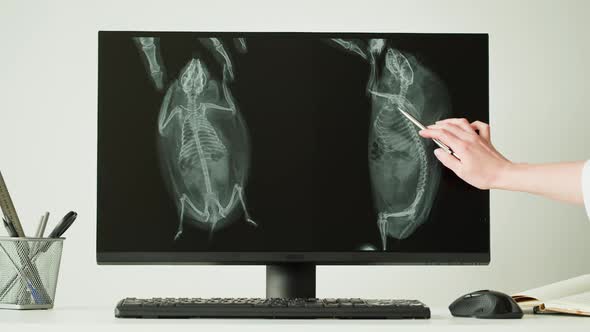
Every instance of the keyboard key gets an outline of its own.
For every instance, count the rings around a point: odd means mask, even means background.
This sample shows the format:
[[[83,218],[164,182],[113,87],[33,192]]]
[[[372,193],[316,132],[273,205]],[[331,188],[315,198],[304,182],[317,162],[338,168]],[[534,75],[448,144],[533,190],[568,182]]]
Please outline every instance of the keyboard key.
[[[324,305],[323,303],[319,302],[306,302],[305,305],[307,307],[314,308],[323,307]]]

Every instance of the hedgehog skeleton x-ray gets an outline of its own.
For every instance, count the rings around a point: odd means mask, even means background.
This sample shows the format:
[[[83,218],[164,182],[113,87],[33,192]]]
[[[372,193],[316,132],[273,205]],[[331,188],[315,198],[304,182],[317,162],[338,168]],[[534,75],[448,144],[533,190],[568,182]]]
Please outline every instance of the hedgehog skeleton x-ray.
[[[385,248],[387,235],[390,235],[400,239],[406,238],[414,230],[413,223],[409,223],[398,231],[394,232],[390,232],[388,219],[398,217],[408,217],[413,218],[416,223],[416,210],[424,195],[428,178],[428,173],[429,163],[426,154],[426,149],[424,140],[419,136],[413,124],[406,117],[401,117],[398,108],[404,108],[408,113],[417,114],[412,105],[408,102],[404,95],[399,94],[393,95],[388,95],[376,92],[373,92],[376,96],[388,98],[385,105],[381,107],[372,125],[372,129],[377,139],[374,141],[376,145],[371,146],[374,149],[381,149],[383,155],[372,154],[373,162],[390,162],[391,154],[395,154],[398,151],[406,151],[415,148],[416,156],[418,163],[418,178],[416,183],[415,196],[411,204],[403,210],[394,212],[382,211],[378,212],[378,224],[382,240],[383,249]],[[403,136],[409,136],[410,140],[399,140],[400,133]]]
[[[381,237],[383,250],[387,248],[387,236],[399,239],[405,239],[427,220],[438,186],[440,175],[440,166],[431,155],[432,142],[421,138],[413,124],[401,114],[400,109],[405,111],[420,119],[436,120],[446,109],[445,97],[441,97],[438,104],[429,109],[424,106],[432,104],[432,96],[446,94],[440,85],[427,86],[425,82],[438,82],[432,74],[415,62],[414,67],[420,69],[421,80],[416,85],[416,77],[414,69],[407,57],[397,50],[389,48],[385,56],[385,65],[380,80],[374,84],[376,88],[369,91],[373,96],[373,119],[370,134],[370,155],[369,159],[371,175],[378,214],[378,225]],[[402,193],[386,186],[401,186],[406,192]],[[436,93],[425,94],[424,89],[431,89]],[[407,194],[413,192],[413,197]]]
[[[208,225],[211,235],[219,221],[228,222],[235,207],[241,206],[247,222],[256,225],[248,213],[243,195],[243,190],[247,168],[247,157],[237,158],[235,154],[248,154],[247,147],[237,148],[233,151],[227,144],[243,144],[247,143],[246,129],[231,99],[225,80],[221,84],[228,107],[214,103],[218,99],[218,87],[217,82],[208,78],[208,72],[200,59],[192,59],[182,72],[180,80],[175,82],[168,90],[161,108],[159,123],[159,132],[162,137],[161,154],[165,162],[168,176],[174,191],[179,212],[179,224],[176,239],[182,234],[184,219],[189,217],[200,225]],[[226,113],[226,120],[218,120],[218,126],[214,125],[209,118],[211,111]],[[226,122],[226,136],[222,134],[221,125]],[[230,139],[227,135],[237,134],[239,138]],[[230,72],[224,67],[224,75]],[[176,128],[171,128],[172,124],[176,124]]]
[[[383,250],[387,249],[387,236],[399,239],[405,239],[427,220],[438,186],[440,174],[440,166],[429,152],[432,143],[420,137],[412,123],[401,114],[399,108],[426,122],[440,119],[442,115],[448,111],[445,89],[435,76],[415,60],[411,61],[399,51],[390,47],[386,50],[384,64],[379,76],[378,60],[386,47],[387,41],[382,39],[356,40],[330,39],[351,53],[359,55],[369,62],[370,68],[367,91],[372,101],[372,109],[369,139],[369,164],[378,225]]]
[[[208,229],[211,237],[214,230],[223,227],[240,215],[236,208],[240,205],[247,222],[255,226],[258,225],[250,218],[244,199],[244,188],[249,167],[249,143],[247,129],[230,92],[228,85],[235,77],[230,55],[219,38],[198,38],[199,42],[208,49],[222,69],[222,79],[221,84],[216,80],[210,74],[205,63],[198,57],[193,57],[180,73],[178,78],[169,85],[160,108],[158,127],[159,137],[158,141],[160,160],[165,181],[178,209],[179,221],[175,239],[182,235],[185,219],[191,219],[194,225]],[[165,70],[160,54],[160,37],[134,37],[133,39],[139,49],[151,79],[158,91],[163,91],[165,82]],[[247,46],[244,38],[232,38],[233,43],[241,54],[247,52]],[[218,94],[221,86],[222,96]]]

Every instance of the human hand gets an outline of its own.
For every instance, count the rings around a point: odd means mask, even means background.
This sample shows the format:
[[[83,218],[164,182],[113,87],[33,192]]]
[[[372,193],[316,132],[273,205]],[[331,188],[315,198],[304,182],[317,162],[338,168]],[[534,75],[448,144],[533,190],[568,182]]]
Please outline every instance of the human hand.
[[[457,158],[445,152],[443,149],[439,148],[434,151],[438,160],[455,173],[462,179],[468,183],[480,189],[490,189],[499,187],[498,180],[505,171],[513,164],[497,151],[491,142],[490,129],[488,124],[478,121],[470,123],[465,119],[455,119],[457,118],[438,121],[424,130],[420,130],[420,136],[427,138],[435,138],[443,142],[452,149]]]

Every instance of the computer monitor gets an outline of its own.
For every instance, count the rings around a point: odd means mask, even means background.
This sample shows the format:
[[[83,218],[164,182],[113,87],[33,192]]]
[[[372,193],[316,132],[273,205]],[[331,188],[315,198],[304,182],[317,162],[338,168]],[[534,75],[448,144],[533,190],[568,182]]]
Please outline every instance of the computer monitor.
[[[99,31],[98,105],[97,261],[101,264],[267,264],[267,297],[313,297],[315,293],[315,264],[486,264],[490,261],[489,193],[469,186],[438,162],[433,153],[436,145],[418,135],[417,129],[399,110],[404,110],[426,125],[450,116],[488,122],[488,34],[217,32],[141,32]]]

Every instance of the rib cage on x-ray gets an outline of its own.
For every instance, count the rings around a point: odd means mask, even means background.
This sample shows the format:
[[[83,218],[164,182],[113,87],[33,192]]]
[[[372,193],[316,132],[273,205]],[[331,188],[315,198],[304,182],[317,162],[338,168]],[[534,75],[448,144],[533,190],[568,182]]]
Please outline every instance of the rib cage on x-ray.
[[[241,207],[247,222],[257,225],[249,216],[243,196],[243,191],[249,166],[249,147],[246,127],[229,91],[228,82],[235,78],[230,57],[223,44],[218,38],[198,38],[199,42],[211,53],[222,69],[222,80],[214,79],[205,62],[198,57],[193,57],[181,71],[178,78],[171,83],[166,92],[160,110],[158,125],[160,158],[165,180],[173,196],[178,209],[179,217],[178,229],[175,239],[182,235],[185,219],[195,225],[208,230],[210,235],[216,230],[226,225],[238,216],[237,207]],[[164,68],[159,64],[160,58],[158,47],[159,38],[147,37],[138,37],[135,41],[143,54],[143,58],[152,80],[157,90],[162,90]],[[246,42],[241,37],[232,41],[238,48],[239,52],[246,52]]]
[[[223,79],[214,79],[207,68],[207,64],[197,57],[190,60],[175,81],[168,87],[159,116],[160,154],[166,180],[173,195],[179,211],[179,225],[177,237],[183,232],[184,219],[193,220],[192,224],[211,230],[228,224],[238,216],[236,207],[240,206],[248,222],[257,225],[249,216],[243,195],[249,164],[249,149],[246,127],[229,91],[228,82],[235,79],[231,58],[220,38],[197,38],[223,67]],[[448,110],[445,89],[435,75],[409,54],[402,53],[384,39],[332,39],[328,41],[345,51],[358,56],[369,65],[367,91],[372,106],[369,136],[369,168],[375,207],[378,218],[376,222],[381,236],[383,250],[387,249],[387,238],[405,239],[427,220],[438,186],[440,167],[432,155],[432,142],[421,138],[411,122],[400,113],[400,108],[427,124],[443,117]],[[149,37],[136,38],[156,89],[162,90],[165,68],[159,64],[158,39]],[[247,52],[246,40],[237,37],[233,42],[239,53]]]
[[[378,210],[378,224],[382,238],[382,246],[386,248],[386,236],[391,236],[400,239],[407,238],[425,219],[420,218],[419,209],[429,210],[431,206],[424,206],[425,202],[423,200],[426,190],[436,190],[438,179],[437,167],[426,155],[426,142],[418,134],[414,125],[399,112],[398,107],[411,114],[417,113],[414,107],[403,97],[396,95],[377,106],[377,114],[371,128],[373,137],[370,149],[370,160],[374,189],[378,184],[405,185],[409,196],[414,196],[405,208],[395,208],[388,204]],[[385,181],[383,173],[388,172],[394,174],[399,172],[396,166],[400,167],[400,162],[395,163],[396,154],[406,151],[410,153],[415,163],[411,164],[415,169],[417,174],[411,180],[405,179],[405,183]],[[388,195],[389,191],[382,189],[375,193],[378,196]],[[383,198],[377,202],[387,202],[387,198]],[[428,182],[434,183],[431,187],[427,188]],[[396,200],[392,196],[389,200]]]
[[[182,169],[201,162],[200,157],[202,156],[205,161],[209,160],[213,161],[217,161],[228,153],[227,149],[208,120],[203,112],[196,111],[193,109],[188,109],[188,115],[182,124],[182,134],[181,149],[179,155],[179,164]]]
[[[163,103],[160,115],[160,132],[162,136],[160,147],[162,159],[179,208],[179,226],[177,237],[182,234],[184,219],[188,217],[198,225],[209,229],[211,233],[217,228],[226,224],[236,217],[235,208],[240,205],[248,222],[255,224],[249,217],[243,197],[243,187],[246,177],[248,154],[246,130],[239,113],[233,108],[233,104],[226,101],[229,106],[223,106],[218,95],[218,83],[208,77],[208,71],[199,59],[192,59],[183,71],[181,79],[171,86]],[[174,116],[178,118],[177,126],[166,130]],[[222,87],[225,98],[229,89]]]
[[[417,113],[413,107],[409,102],[404,103],[404,98],[398,95],[392,97],[379,111],[373,123],[373,129],[377,139],[371,147],[371,159],[374,163],[380,160],[385,163],[391,162],[392,155],[397,151],[402,151],[415,150],[418,163],[418,178],[416,186],[416,195],[414,201],[405,211],[388,213],[390,217],[409,215],[414,214],[417,206],[423,196],[426,189],[427,175],[429,163],[426,153],[426,143],[418,134],[414,125],[406,117],[400,117],[398,107],[403,109],[409,113],[413,114]],[[398,236],[402,239],[412,224],[409,224]],[[394,133],[409,137],[411,140],[399,140]]]
[[[382,240],[382,246],[385,251],[388,236],[398,239],[404,239],[410,236],[427,220],[437,191],[440,175],[440,166],[432,154],[432,141],[421,138],[414,126],[399,110],[403,110],[426,123],[431,123],[441,118],[447,111],[446,91],[436,77],[412,57],[407,57],[398,50],[389,47],[385,56],[385,65],[381,72],[381,76],[370,90],[372,96],[373,120],[370,132],[370,156],[369,160],[373,189],[378,216],[378,225]]]
[[[379,39],[362,40],[358,39],[345,40],[341,39],[330,40],[350,53],[357,55],[369,63],[370,68],[367,90],[372,102],[372,109],[369,139],[369,165],[376,211],[378,215],[377,224],[381,237],[383,251],[387,246],[387,237],[402,239],[409,237],[421,225],[427,220],[438,186],[440,174],[440,166],[432,157],[432,143],[420,137],[414,125],[402,115],[399,109],[406,111],[426,123],[431,123],[441,118],[448,110],[446,91],[436,76],[412,57],[405,55],[391,46],[387,40]],[[378,68],[381,59],[384,64],[382,68]],[[386,48],[385,57],[381,56]]]

